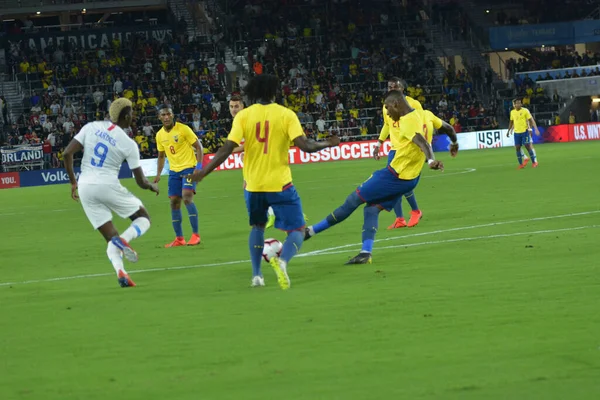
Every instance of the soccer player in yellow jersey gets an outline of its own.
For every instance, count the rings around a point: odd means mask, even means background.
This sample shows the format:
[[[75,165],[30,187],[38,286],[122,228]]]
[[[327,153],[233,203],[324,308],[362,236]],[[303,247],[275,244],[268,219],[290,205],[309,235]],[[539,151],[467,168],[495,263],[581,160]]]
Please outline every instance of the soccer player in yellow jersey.
[[[423,166],[426,159],[430,169],[443,170],[443,163],[435,159],[433,151],[427,136],[429,132],[427,116],[424,111],[412,108],[401,91],[394,90],[388,93],[385,100],[387,112],[393,123],[399,122],[400,131],[392,131],[390,137],[396,152],[392,161],[383,169],[374,172],[368,179],[346,198],[344,204],[335,210],[323,220],[313,226],[308,227],[305,232],[305,240],[345,220],[361,205],[366,203],[364,210],[364,221],[362,233],[362,249],[360,253],[345,264],[365,264],[373,262],[371,255],[378,224],[378,218],[380,211],[384,209],[390,211],[402,196],[410,192],[417,186]]]
[[[414,192],[409,192],[404,196],[411,207],[411,217],[407,225],[404,218],[402,208],[402,197],[394,207],[396,218],[393,224],[388,227],[388,229],[394,229],[408,226],[413,227],[418,224],[422,216],[422,211],[419,209]],[[378,141],[373,151],[373,156],[376,160],[380,160],[380,149],[382,144],[390,135],[391,130],[399,132],[399,122],[392,121],[387,112],[386,106],[384,104],[383,113],[384,123]],[[388,79],[388,91],[398,90],[403,93],[407,84],[400,78],[395,76]],[[423,110],[421,103],[409,96],[405,96],[406,100],[411,108],[418,110]],[[392,147],[388,155],[388,164],[392,161],[395,155],[396,151],[392,143]]]
[[[175,121],[172,109],[167,105],[161,105],[159,109],[159,118],[164,126],[156,134],[156,142],[158,153],[157,173],[154,182],[158,184],[165,162],[165,155],[169,162],[168,194],[170,199],[172,223],[176,236],[175,240],[164,247],[173,247],[189,245],[198,245],[201,240],[198,225],[198,212],[194,200],[196,184],[186,177],[197,169],[202,168],[203,152],[202,145],[193,131],[187,125]],[[181,204],[182,198],[187,210],[193,233],[187,244],[183,235]]]
[[[513,108],[510,113],[510,121],[507,134],[508,138],[514,129],[514,140],[517,157],[519,164],[518,168],[521,169],[527,165],[528,160],[523,158],[521,146],[523,146],[527,149],[532,161],[532,167],[536,168],[538,165],[536,153],[533,147],[529,128],[533,127],[537,136],[540,135],[539,130],[536,123],[528,109],[522,106],[522,103],[520,99],[515,99],[513,102]]]
[[[245,184],[244,192],[251,228],[249,239],[249,247],[253,271],[252,286],[264,286],[264,281],[260,269],[264,244],[264,231],[267,220],[267,211],[270,205],[276,215],[275,227],[288,233],[280,257],[272,258],[270,262],[276,274],[280,286],[283,290],[290,288],[290,281],[287,271],[287,266],[291,259],[302,247],[305,225],[300,198],[293,185],[288,155],[291,142],[305,152],[312,153],[330,147],[339,145],[339,137],[333,136],[326,141],[317,142],[307,139],[298,118],[294,112],[274,102],[279,86],[279,81],[274,75],[262,74],[252,78],[245,89],[249,99],[253,105],[240,111],[234,118],[232,129],[225,143],[217,152],[214,157],[203,169],[194,171],[192,177],[193,181],[200,181],[222,163],[243,140],[245,150],[243,173]]]

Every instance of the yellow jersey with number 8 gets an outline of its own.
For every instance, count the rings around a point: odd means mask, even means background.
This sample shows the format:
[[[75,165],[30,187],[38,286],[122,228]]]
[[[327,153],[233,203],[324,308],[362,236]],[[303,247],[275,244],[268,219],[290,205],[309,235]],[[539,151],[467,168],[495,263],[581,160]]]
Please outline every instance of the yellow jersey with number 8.
[[[179,172],[189,168],[195,168],[197,164],[197,160],[193,145],[199,140],[190,127],[184,124],[176,122],[173,128],[168,132],[162,127],[156,135],[156,139],[157,151],[165,153],[169,163],[169,169],[175,172]]]
[[[256,104],[242,110],[235,116],[231,131],[228,136],[229,140],[239,145],[244,140],[244,159],[243,174],[247,192],[281,192],[284,186],[292,182],[291,171],[289,165],[289,151],[290,145],[296,138],[304,135],[304,131],[296,114],[292,110],[277,104],[273,103],[268,105]]]

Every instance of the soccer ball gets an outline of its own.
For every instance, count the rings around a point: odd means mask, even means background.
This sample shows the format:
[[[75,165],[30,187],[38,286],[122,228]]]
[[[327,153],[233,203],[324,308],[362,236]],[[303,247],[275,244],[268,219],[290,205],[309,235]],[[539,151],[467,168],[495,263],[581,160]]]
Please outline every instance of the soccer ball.
[[[264,245],[262,256],[265,261],[268,262],[274,257],[279,257],[281,253],[283,245],[279,240],[271,238],[265,240]]]

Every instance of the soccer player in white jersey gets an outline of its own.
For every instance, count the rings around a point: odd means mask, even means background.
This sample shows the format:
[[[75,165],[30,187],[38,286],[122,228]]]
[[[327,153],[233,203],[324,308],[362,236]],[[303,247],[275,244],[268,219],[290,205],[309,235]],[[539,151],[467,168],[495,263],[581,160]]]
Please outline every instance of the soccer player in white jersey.
[[[96,121],[86,124],[68,145],[64,152],[65,165],[71,184],[71,196],[76,201],[80,198],[85,213],[94,228],[98,230],[108,243],[106,252],[117,274],[119,284],[122,288],[136,286],[125,271],[122,256],[131,262],[137,262],[138,258],[137,254],[131,247],[128,242],[143,235],[150,228],[150,218],[141,201],[120,184],[118,176],[122,163],[126,160],[135,177],[136,183],[143,189],[148,189],[159,195],[159,188],[147,180],[140,165],[140,158],[138,146],[123,130],[129,127],[132,121],[132,102],[125,98],[120,98],[112,102],[109,111],[110,121]],[[130,227],[120,236],[112,222],[112,211],[123,218],[128,218],[132,220]],[[81,163],[81,173],[77,182],[73,166],[73,155],[83,150],[84,154]]]

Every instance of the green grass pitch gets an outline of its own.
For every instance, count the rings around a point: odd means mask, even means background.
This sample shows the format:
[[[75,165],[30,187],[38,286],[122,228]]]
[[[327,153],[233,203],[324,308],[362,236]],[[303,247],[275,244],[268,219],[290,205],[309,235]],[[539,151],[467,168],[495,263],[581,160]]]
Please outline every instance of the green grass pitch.
[[[72,201],[66,185],[0,191],[0,399],[103,399],[396,399],[600,399],[600,168],[600,142],[537,146],[541,167],[517,171],[514,149],[464,151],[454,160],[446,153],[437,156],[447,163],[445,173],[426,170],[415,193],[425,216],[417,228],[387,231],[394,215],[382,213],[372,266],[343,266],[360,248],[362,209],[343,223],[307,242],[289,267],[292,290],[281,292],[269,265],[263,265],[267,288],[249,289],[251,275],[247,246],[248,230],[240,171],[214,173],[199,186],[197,199],[203,242],[199,247],[164,249],[164,244],[173,239],[165,178],[160,197],[138,189],[132,180],[124,182],[145,204],[154,222],[148,234],[132,243],[141,256],[138,265],[125,264],[139,287],[120,289],[100,235],[91,228],[79,204]],[[323,218],[385,161],[364,160],[293,166],[294,179],[311,224]],[[284,234],[270,229],[265,236],[283,239]],[[116,220],[119,229],[125,229],[128,221]],[[189,224],[184,220],[184,233],[190,237]]]

